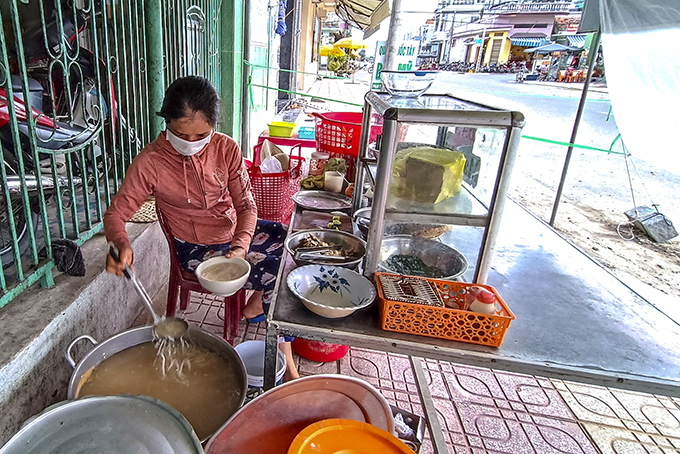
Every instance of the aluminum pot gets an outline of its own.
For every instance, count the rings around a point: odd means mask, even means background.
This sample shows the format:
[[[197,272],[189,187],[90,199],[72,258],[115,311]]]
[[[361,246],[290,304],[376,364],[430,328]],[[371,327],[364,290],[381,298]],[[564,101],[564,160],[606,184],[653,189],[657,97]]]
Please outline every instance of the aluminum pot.
[[[192,427],[182,415],[170,406],[156,399],[146,396],[117,395],[119,396],[90,396],[73,401],[63,401],[50,406],[24,423],[21,428],[0,450],[0,454],[88,453],[165,454],[205,454],[201,444]]]
[[[79,336],[70,343],[66,351],[66,359],[74,369],[68,388],[68,399],[78,399],[78,391],[84,376],[94,368],[114,354],[131,347],[153,341],[153,326],[146,326],[126,331],[116,335],[100,343],[88,335]],[[184,337],[191,343],[215,353],[236,369],[236,374],[239,379],[238,388],[240,395],[239,408],[243,405],[247,390],[247,380],[246,369],[241,359],[232,346],[222,338],[201,328],[190,326]],[[87,340],[95,346],[78,363],[73,357],[72,351],[75,345],[83,340]]]

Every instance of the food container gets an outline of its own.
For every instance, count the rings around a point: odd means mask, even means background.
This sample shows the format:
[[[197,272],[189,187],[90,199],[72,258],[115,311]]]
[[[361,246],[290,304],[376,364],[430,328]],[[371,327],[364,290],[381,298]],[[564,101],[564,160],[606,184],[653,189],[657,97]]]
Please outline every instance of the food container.
[[[213,257],[199,264],[195,271],[198,280],[202,287],[216,295],[225,297],[233,295],[245,285],[250,274],[251,268],[250,263],[243,259],[236,257],[232,258],[218,257]],[[221,264],[228,266],[238,271],[238,277],[230,280],[218,280],[215,278],[207,278],[204,274],[211,266]]]
[[[281,137],[288,138],[292,137],[294,128],[296,127],[295,123],[283,122],[272,122],[268,123],[269,135],[273,137]]]
[[[395,235],[383,239],[380,251],[380,261],[378,266],[381,271],[398,274],[409,274],[390,267],[389,258],[396,255],[410,256],[421,260],[430,270],[439,269],[444,276],[425,275],[418,277],[437,278],[447,280],[460,280],[468,268],[468,262],[465,256],[454,248],[440,241],[408,235]]]
[[[380,77],[386,90],[393,96],[414,98],[422,95],[432,84],[437,77],[438,71],[408,71],[384,70],[380,72]]]
[[[204,451],[198,438],[185,418],[170,406],[156,399],[146,396],[120,395],[116,396],[91,396],[72,401],[58,402],[27,421],[19,431],[0,450],[2,454],[89,453],[143,453],[174,454],[178,453],[193,454],[202,454]]]
[[[248,388],[262,388],[264,381],[265,341],[257,340],[252,340],[239,343],[235,348],[235,350],[242,360],[246,368],[248,384]],[[286,360],[285,356],[281,350],[277,350],[276,384],[281,384],[286,370]]]
[[[450,226],[443,224],[427,223],[405,222],[385,222],[383,231],[384,236],[405,235],[424,238],[434,239],[439,237],[450,230]],[[355,211],[352,218],[363,235],[367,238],[371,217],[372,207],[366,207]]]
[[[297,265],[301,266],[313,264],[320,265],[338,266],[355,269],[363,259],[366,251],[366,243],[361,239],[349,233],[339,230],[319,229],[317,230],[301,230],[288,235],[284,243],[284,247],[293,258]],[[308,235],[313,235],[320,240],[331,245],[340,245],[341,249],[353,251],[352,255],[342,262],[325,259],[322,254],[318,254],[312,259],[309,258],[305,259],[295,259],[295,250],[298,246]]]
[[[388,282],[399,282],[404,276],[385,273],[375,273],[376,285],[380,302],[381,326],[383,330],[465,342],[495,347],[500,347],[512,320],[517,319],[499,293],[493,287],[485,285],[429,279],[424,279],[433,283],[446,306],[464,307],[466,293],[470,287],[477,286],[491,291],[496,296],[497,308],[496,314],[492,315],[481,314],[449,307],[436,307],[429,305],[395,301],[399,299],[389,288]]]
[[[153,326],[145,326],[120,333],[100,343],[91,337],[86,335],[77,338],[71,342],[66,351],[66,358],[74,370],[69,382],[68,391],[68,399],[75,399],[79,397],[79,389],[82,383],[88,378],[91,371],[111,356],[128,348],[151,342],[153,338]],[[241,395],[238,404],[234,410],[235,411],[242,405],[246,397],[247,385],[246,369],[241,359],[232,346],[222,338],[201,328],[190,325],[188,330],[184,337],[191,343],[207,349],[225,360],[236,372],[238,379],[235,390]],[[72,351],[75,345],[83,340],[87,340],[94,345],[93,349],[78,362],[73,358]],[[191,393],[200,393],[200,389],[192,389]],[[210,437],[206,435],[202,441]]]
[[[315,139],[315,127],[311,126],[312,127],[300,127],[298,131],[298,138],[303,139],[310,140]]]
[[[327,162],[330,157],[330,155],[326,153],[317,152],[313,152],[311,156],[309,171],[309,175],[315,176],[324,175],[325,170],[325,166]]]
[[[317,315],[327,318],[339,318],[346,317],[361,309],[367,307],[374,301],[376,294],[372,283],[363,276],[354,271],[339,267],[333,267],[326,265],[308,265],[291,270],[287,278],[287,284],[292,293],[301,300],[302,304]]]
[[[392,434],[368,424],[352,420],[338,419],[329,419],[314,423],[302,430],[291,443],[288,454],[322,454],[355,453],[406,454],[410,454],[414,452],[400,440]]]

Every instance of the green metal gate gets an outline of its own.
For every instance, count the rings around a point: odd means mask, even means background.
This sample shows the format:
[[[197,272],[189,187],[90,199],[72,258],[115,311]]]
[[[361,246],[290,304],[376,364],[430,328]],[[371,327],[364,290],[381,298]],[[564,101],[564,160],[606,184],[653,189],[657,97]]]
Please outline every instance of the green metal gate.
[[[0,134],[4,161],[0,173],[4,189],[0,201],[0,251],[3,257],[0,272],[0,308],[32,284],[53,285],[53,246],[66,237],[80,245],[102,229],[102,216],[119,187],[131,161],[156,134],[150,117],[160,106],[150,104],[159,100],[153,94],[163,90],[175,78],[189,74],[200,74],[220,87],[220,0],[156,0],[158,19],[145,17],[153,0],[4,0],[0,6],[0,18],[4,31],[0,36]],[[148,68],[159,66],[153,55],[147,58],[147,29],[160,30],[162,63],[162,88],[152,84]]]

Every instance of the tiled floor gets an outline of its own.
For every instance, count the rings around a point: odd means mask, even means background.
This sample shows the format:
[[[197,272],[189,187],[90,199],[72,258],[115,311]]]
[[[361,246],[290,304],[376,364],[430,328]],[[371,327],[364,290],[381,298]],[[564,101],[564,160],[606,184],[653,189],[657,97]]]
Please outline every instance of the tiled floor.
[[[450,454],[551,454],[555,453],[578,454],[680,454],[680,399],[624,391],[460,365],[425,359],[423,366],[445,436]],[[374,385],[392,405],[422,416],[423,412],[410,361],[406,356],[357,348],[352,348],[346,358],[330,363],[318,363],[295,356],[299,372],[302,376],[326,373],[338,373],[360,378]],[[222,336],[224,310],[221,299],[210,295],[193,295],[187,311],[178,312],[178,316]],[[249,325],[243,320],[239,328],[240,340],[265,339],[265,324]],[[434,452],[427,438],[419,452],[428,454]]]

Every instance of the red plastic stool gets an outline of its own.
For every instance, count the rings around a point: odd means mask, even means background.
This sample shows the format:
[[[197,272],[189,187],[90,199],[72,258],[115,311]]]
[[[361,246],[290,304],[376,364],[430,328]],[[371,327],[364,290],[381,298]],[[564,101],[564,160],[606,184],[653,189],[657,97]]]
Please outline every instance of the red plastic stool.
[[[299,338],[295,338],[292,342],[292,350],[301,357],[314,361],[321,362],[329,362],[336,361],[346,356],[349,351],[349,346],[327,343]]]
[[[195,275],[184,270],[180,265],[174,243],[174,237],[166,220],[157,206],[156,210],[160,225],[169,245],[171,261],[166,315],[170,317],[175,316],[178,296],[180,301],[180,309],[184,311],[187,307],[191,291],[210,295],[199,283]],[[238,335],[238,327],[242,311],[246,304],[246,289],[240,289],[237,293],[224,299],[225,309],[223,338],[231,344]]]

